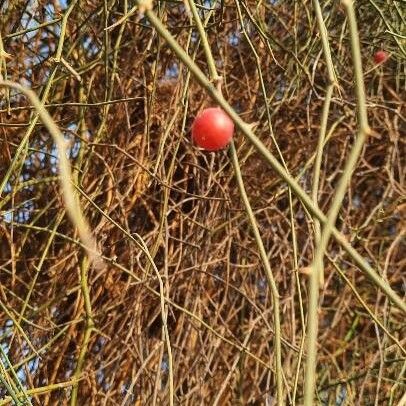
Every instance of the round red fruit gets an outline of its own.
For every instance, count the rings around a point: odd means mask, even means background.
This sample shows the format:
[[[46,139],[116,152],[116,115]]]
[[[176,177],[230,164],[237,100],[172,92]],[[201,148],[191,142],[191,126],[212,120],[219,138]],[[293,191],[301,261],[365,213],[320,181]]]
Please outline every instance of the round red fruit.
[[[378,50],[380,51],[375,52],[374,56],[374,60],[376,64],[380,64],[384,62],[388,59],[388,54],[387,52],[383,50]]]
[[[195,144],[208,151],[217,151],[223,149],[231,142],[234,131],[234,123],[226,113],[220,107],[211,107],[200,112],[195,119],[192,126],[192,138]]]

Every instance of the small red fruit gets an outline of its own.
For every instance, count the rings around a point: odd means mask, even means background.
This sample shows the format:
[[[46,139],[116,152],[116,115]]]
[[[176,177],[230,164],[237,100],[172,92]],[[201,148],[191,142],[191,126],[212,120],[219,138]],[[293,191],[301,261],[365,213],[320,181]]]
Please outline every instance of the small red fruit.
[[[384,62],[388,59],[388,54],[386,51],[380,50],[376,52],[375,52],[374,56],[374,60],[376,64],[380,64]]]
[[[197,115],[192,126],[192,138],[195,144],[208,151],[217,151],[226,147],[230,142],[233,136],[234,130],[234,123],[226,113],[220,107],[212,107],[204,110]]]

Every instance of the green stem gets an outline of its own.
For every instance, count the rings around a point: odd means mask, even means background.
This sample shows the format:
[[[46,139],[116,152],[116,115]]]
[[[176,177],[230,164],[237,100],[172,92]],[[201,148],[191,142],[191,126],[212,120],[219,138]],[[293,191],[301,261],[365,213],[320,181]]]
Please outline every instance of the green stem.
[[[274,338],[275,356],[275,367],[277,387],[277,405],[283,405],[283,384],[282,367],[281,344],[281,331],[280,316],[279,295],[276,284],[268,258],[267,253],[262,240],[255,217],[246,192],[239,164],[237,153],[233,142],[231,142],[230,148],[232,161],[237,182],[242,200],[244,204],[246,213],[248,217],[260,255],[270,289],[273,301],[273,312],[275,333]]]
[[[54,390],[59,390],[68,387],[72,386],[76,381],[72,380],[71,381],[63,382],[49,385],[42,387],[33,388],[26,391],[27,395],[33,395],[46,393],[50,392]],[[11,397],[5,397],[4,399],[0,400],[0,406],[2,406],[10,404],[13,400],[16,401]],[[18,392],[17,396],[21,396],[23,394]]]
[[[16,406],[22,406],[22,404],[18,398],[18,394],[14,392],[14,390],[9,384],[5,378],[3,376],[1,372],[0,374],[0,380],[3,385],[6,389],[7,391],[10,395],[10,401],[12,400],[14,401]]]
[[[317,207],[318,203],[318,195],[320,179],[321,167],[322,160],[326,133],[329,113],[331,101],[334,89],[334,85],[328,85],[327,91],[323,106],[317,149],[313,172],[312,197],[313,202]],[[316,246],[319,242],[321,237],[321,230],[320,222],[315,216],[314,220],[315,230],[315,240]],[[320,287],[322,287],[324,283],[324,269],[322,266],[317,276],[319,283]]]
[[[71,406],[75,406],[77,404],[78,386],[78,380],[82,372],[83,367],[89,343],[94,326],[91,303],[89,288],[88,283],[88,276],[89,264],[88,259],[85,255],[82,260],[80,268],[80,283],[83,297],[84,305],[86,316],[86,322],[84,334],[76,366],[73,377],[74,381],[70,403]]]
[[[88,255],[96,266],[101,267],[101,262],[96,243],[91,233],[90,228],[82,212],[75,190],[72,185],[72,178],[71,167],[67,155],[66,142],[61,132],[48,112],[45,108],[43,104],[32,90],[13,82],[0,80],[0,87],[3,86],[13,88],[23,93],[28,98],[35,108],[39,116],[50,133],[57,147],[58,152],[60,176],[60,182],[63,194],[64,202],[68,213],[74,225],[77,227],[79,235],[87,250]]]
[[[275,327],[274,344],[276,357],[275,358],[275,366],[277,389],[277,399],[278,405],[283,405],[284,401],[283,396],[283,377],[281,347],[281,334],[279,300],[279,294],[277,288],[267,256],[266,252],[257,224],[254,214],[250,205],[248,197],[246,193],[235,147],[233,142],[231,142],[231,157],[241,196],[244,203],[248,218],[254,233],[255,239],[259,250],[274,303],[274,321]],[[210,76],[217,88],[217,90],[221,95],[221,81],[217,73],[214,60],[209,43],[208,44],[207,36],[193,0],[188,0],[197,27],[200,35],[205,52],[207,61],[209,66]],[[279,152],[275,138],[274,140]]]
[[[199,33],[206,56],[206,58],[209,70],[209,75],[215,84],[220,78],[217,72],[214,59],[212,56],[211,49],[201,20],[196,7],[194,0],[188,0],[189,5]]]
[[[305,379],[304,383],[305,391],[305,404],[310,405],[313,401],[314,388],[316,379],[317,347],[318,315],[319,288],[322,288],[324,284],[324,268],[322,260],[320,266],[311,273],[310,277],[309,292],[308,315],[307,340],[306,344],[307,350],[307,356],[305,366]],[[324,57],[326,61],[329,81],[323,106],[316,156],[313,171],[312,198],[314,204],[318,207],[318,196],[320,180],[321,167],[329,114],[331,101],[336,82],[336,78],[330,50],[327,31],[322,14],[322,11],[318,0],[314,0],[313,4],[315,11],[322,43]],[[314,216],[314,224],[316,253],[321,239],[321,226],[318,218]]]
[[[318,317],[319,277],[323,268],[323,258],[339,212],[345,194],[353,172],[369,132],[366,107],[364,86],[361,60],[359,39],[355,14],[351,0],[346,0],[342,2],[346,8],[349,19],[349,25],[351,37],[351,43],[356,87],[356,91],[358,107],[358,119],[360,128],[356,139],[345,166],[343,174],[339,182],[320,237],[316,249],[312,266],[312,272],[310,277],[309,300],[308,326],[307,339],[307,355],[305,375],[304,406],[309,406],[313,404],[314,392],[316,377]],[[375,276],[385,283],[385,281],[378,275]]]
[[[332,60],[328,38],[328,34],[322,14],[322,11],[318,0],[313,0],[313,4],[315,11],[319,30],[321,38],[324,57],[325,58],[328,72],[329,84],[327,88],[326,95],[323,106],[319,136],[313,175],[312,196],[313,201],[316,206],[318,205],[318,194],[320,179],[320,173],[323,154],[323,150],[327,128],[328,119],[331,101],[334,89],[337,84],[337,81]],[[320,223],[318,219],[314,217],[315,229],[315,243],[318,244],[320,240]],[[320,287],[322,287],[324,283],[324,268],[322,267],[318,275],[320,283]]]

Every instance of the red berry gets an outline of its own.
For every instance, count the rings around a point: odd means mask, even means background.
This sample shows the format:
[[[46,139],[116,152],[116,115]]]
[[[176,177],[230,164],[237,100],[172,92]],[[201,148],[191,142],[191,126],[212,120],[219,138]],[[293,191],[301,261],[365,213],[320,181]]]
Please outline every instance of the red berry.
[[[388,54],[386,51],[380,50],[376,52],[375,52],[374,56],[374,60],[376,64],[380,64],[384,62],[388,59]]]
[[[192,138],[195,144],[208,151],[216,151],[225,148],[230,142],[233,136],[234,130],[234,123],[226,113],[220,107],[212,107],[204,110],[197,115],[192,126]]]

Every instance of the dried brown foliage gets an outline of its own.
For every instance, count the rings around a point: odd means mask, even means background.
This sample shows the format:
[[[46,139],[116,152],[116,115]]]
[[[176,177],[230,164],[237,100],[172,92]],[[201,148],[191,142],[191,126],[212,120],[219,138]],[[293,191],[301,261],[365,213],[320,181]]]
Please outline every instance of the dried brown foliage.
[[[79,74],[81,81],[63,64],[53,60],[61,35],[61,20],[22,35],[16,33],[65,15],[66,3],[53,0],[0,2],[0,29],[5,51],[12,56],[5,60],[8,78],[31,86],[45,101],[47,108],[69,142],[83,207],[106,262],[104,270],[87,269],[84,252],[66,214],[59,190],[54,142],[23,96],[3,91],[0,115],[0,169],[2,176],[0,235],[1,344],[22,385],[28,389],[50,386],[31,398],[34,405],[68,404],[73,385],[53,390],[50,385],[71,380],[82,354],[77,405],[151,405],[168,403],[168,355],[163,335],[158,279],[135,235],[142,237],[164,282],[168,303],[168,329],[173,353],[175,404],[267,404],[274,396],[272,303],[255,243],[243,209],[228,153],[203,153],[191,144],[189,130],[194,114],[212,102],[177,59],[143,17],[135,13],[121,25],[104,30],[124,15],[123,1],[78,1],[67,19],[62,58]],[[239,2],[244,21],[240,22],[235,2],[219,2],[206,28],[219,73],[224,77],[223,94],[247,122],[256,123],[255,133],[274,152],[265,106],[269,102],[273,131],[289,170],[309,192],[312,184],[312,164],[316,148],[327,75],[311,1]],[[399,1],[395,7],[382,0],[357,2],[370,124],[374,131],[366,145],[341,210],[337,226],[401,295],[405,289],[404,129],[405,66],[401,40],[386,31],[400,32],[403,17]],[[369,315],[330,261],[326,259],[326,282],[321,294],[318,371],[318,400],[324,404],[386,404],[399,401],[405,391],[405,356]],[[284,370],[288,405],[293,395],[303,330],[301,307],[306,315],[306,275],[296,272],[310,264],[314,247],[314,231],[309,217],[295,198],[293,202],[294,224],[297,236],[299,270],[295,270],[289,204],[286,186],[240,134],[235,135],[246,188],[265,243],[281,297]],[[357,129],[352,62],[345,15],[337,1],[323,7],[341,92],[335,91],[328,124],[331,134],[324,151],[320,189],[320,207],[326,212]],[[404,316],[372,285],[335,243],[329,244],[329,256],[352,283],[360,296],[390,333],[405,345]],[[155,9],[177,40],[205,71],[207,62],[182,1],[155,2]],[[89,326],[81,281],[81,267],[87,279],[94,325],[87,343],[84,335]],[[373,69],[373,52],[383,46],[391,54],[384,66]],[[3,354],[1,375],[20,390]],[[296,404],[302,404],[303,369],[299,369]],[[255,48],[259,64],[241,29],[242,22]],[[28,140],[16,160],[18,148],[28,134]],[[264,80],[267,98],[261,93],[260,74]],[[10,395],[3,384],[0,395]]]

